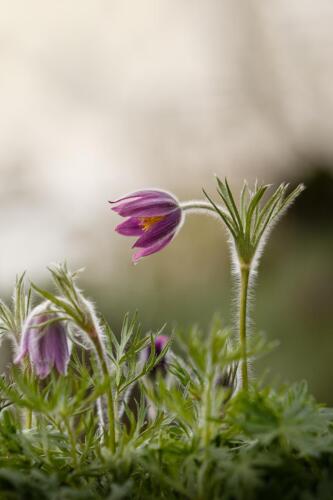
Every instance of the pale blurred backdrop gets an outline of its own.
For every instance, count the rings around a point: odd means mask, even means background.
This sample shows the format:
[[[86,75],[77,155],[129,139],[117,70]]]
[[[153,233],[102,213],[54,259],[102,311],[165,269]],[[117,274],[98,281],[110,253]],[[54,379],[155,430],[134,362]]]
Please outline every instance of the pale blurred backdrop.
[[[174,324],[187,325],[196,322],[205,328],[215,312],[220,311],[226,324],[232,324],[230,271],[225,236],[219,224],[204,217],[191,217],[175,241],[165,250],[133,267],[129,240],[113,233],[118,217],[110,211],[107,201],[131,190],[146,187],[166,188],[182,199],[201,197],[202,185],[214,193],[214,175],[227,176],[236,191],[244,179],[276,183],[285,180],[293,183],[304,181],[309,189],[274,231],[261,264],[257,287],[256,324],[271,337],[281,339],[280,349],[261,362],[260,370],[270,369],[272,377],[287,381],[308,378],[311,389],[321,401],[333,403],[333,330],[332,325],[333,257],[333,4],[331,0],[197,0],[117,0],[0,1],[0,225],[1,229],[0,296],[8,300],[16,274],[26,269],[30,278],[49,287],[46,265],[66,259],[71,268],[87,267],[83,278],[84,287],[117,331],[124,312],[138,309],[145,328],[156,328],[168,321],[167,332]]]

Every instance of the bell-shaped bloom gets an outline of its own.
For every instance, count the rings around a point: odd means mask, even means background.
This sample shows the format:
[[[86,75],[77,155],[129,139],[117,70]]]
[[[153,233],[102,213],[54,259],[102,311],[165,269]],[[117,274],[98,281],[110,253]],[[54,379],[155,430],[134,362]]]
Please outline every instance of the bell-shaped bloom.
[[[17,363],[21,362],[25,356],[28,356],[31,364],[37,376],[42,379],[49,375],[52,369],[55,367],[59,374],[65,374],[70,357],[68,345],[66,329],[63,322],[58,317],[56,313],[47,311],[50,306],[48,303],[43,303],[32,310],[30,314],[27,318],[23,328],[19,352],[14,362]]]
[[[134,264],[143,257],[150,255],[159,251],[169,244],[182,224],[183,218],[182,210],[177,199],[169,193],[161,190],[152,189],[148,190],[137,191],[110,203],[114,205],[112,209],[121,216],[128,219],[117,226],[116,231],[122,235],[129,236],[138,237],[132,248],[140,248],[132,257]]]

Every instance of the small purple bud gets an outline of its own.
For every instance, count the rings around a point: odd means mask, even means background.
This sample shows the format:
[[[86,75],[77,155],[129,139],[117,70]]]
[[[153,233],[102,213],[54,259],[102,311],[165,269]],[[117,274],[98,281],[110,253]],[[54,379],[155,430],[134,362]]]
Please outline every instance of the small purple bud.
[[[225,391],[224,400],[225,404],[235,393],[237,389],[237,370],[239,364],[235,363],[227,369],[223,370],[221,374],[217,378],[215,382],[216,386],[220,387]]]
[[[170,340],[168,336],[160,335],[155,338],[155,357],[159,356],[166,345]],[[158,371],[164,374],[166,373],[168,363],[165,355],[154,368],[150,371],[150,375],[155,376]],[[151,354],[151,348],[149,345],[143,352],[143,361],[147,362]]]
[[[13,363],[20,363],[27,354],[37,376],[42,379],[48,376],[53,368],[56,368],[59,374],[66,374],[68,362],[70,356],[68,346],[66,330],[63,322],[57,319],[59,318],[58,314],[53,312],[48,311],[50,304],[45,302],[34,308],[27,318],[22,331],[19,352]]]

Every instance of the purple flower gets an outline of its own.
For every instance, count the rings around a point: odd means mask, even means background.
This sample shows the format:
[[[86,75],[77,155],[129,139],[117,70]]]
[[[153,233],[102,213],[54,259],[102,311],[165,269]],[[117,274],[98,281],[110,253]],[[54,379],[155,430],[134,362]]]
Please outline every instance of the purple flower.
[[[122,217],[127,217],[127,220],[116,227],[116,231],[121,234],[127,236],[137,236],[138,238],[132,247],[141,249],[135,253],[132,258],[134,263],[138,262],[141,258],[157,252],[163,249],[173,239],[183,220],[182,210],[177,199],[167,192],[159,190],[154,189],[138,191],[110,203],[114,204],[112,209]]]
[[[54,366],[60,374],[65,374],[70,357],[68,347],[66,330],[62,321],[58,320],[58,314],[47,311],[50,306],[47,302],[35,307],[27,318],[22,333],[19,353],[13,362],[17,363],[21,362],[24,357],[28,355],[31,363],[38,377],[42,379],[49,375]]]

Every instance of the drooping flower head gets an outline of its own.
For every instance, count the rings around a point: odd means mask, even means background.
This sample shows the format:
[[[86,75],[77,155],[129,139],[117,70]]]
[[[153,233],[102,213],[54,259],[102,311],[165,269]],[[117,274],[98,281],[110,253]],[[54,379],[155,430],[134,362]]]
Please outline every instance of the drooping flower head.
[[[182,210],[177,199],[168,192],[154,189],[138,191],[110,203],[114,205],[112,209],[121,216],[128,219],[116,227],[116,231],[120,234],[127,236],[137,236],[138,238],[132,247],[141,249],[133,254],[132,259],[134,263],[138,262],[141,258],[157,252],[161,250],[170,243],[182,223],[183,217]]]
[[[42,379],[49,375],[52,369],[55,367],[59,374],[65,374],[70,356],[68,346],[66,330],[64,324],[55,312],[49,312],[50,304],[46,302],[34,308],[27,318],[23,328],[19,352],[14,361],[16,363],[20,363],[27,354],[38,377]]]

